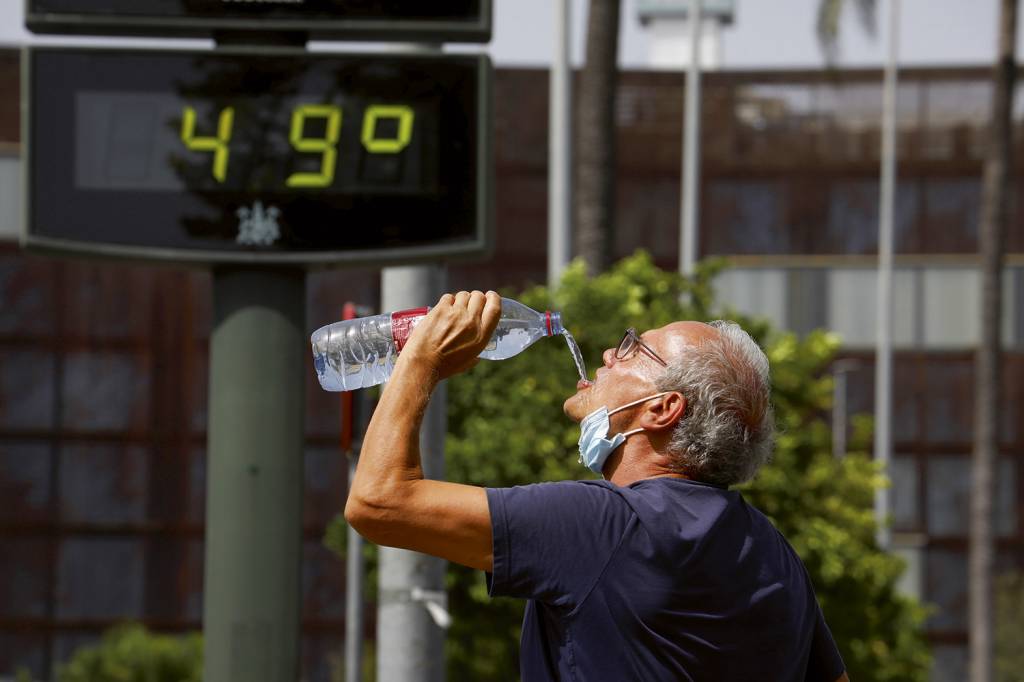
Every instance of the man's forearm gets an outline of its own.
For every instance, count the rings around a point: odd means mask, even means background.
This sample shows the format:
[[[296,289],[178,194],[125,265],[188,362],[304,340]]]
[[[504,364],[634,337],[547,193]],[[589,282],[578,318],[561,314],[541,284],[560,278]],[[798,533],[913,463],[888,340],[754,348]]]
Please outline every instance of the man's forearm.
[[[356,472],[351,487],[345,513],[351,524],[371,509],[378,515],[386,515],[389,509],[394,509],[408,492],[409,486],[423,478],[419,446],[419,432],[423,416],[433,390],[438,382],[436,370],[427,363],[417,362],[414,357],[401,356],[375,410],[364,437]]]

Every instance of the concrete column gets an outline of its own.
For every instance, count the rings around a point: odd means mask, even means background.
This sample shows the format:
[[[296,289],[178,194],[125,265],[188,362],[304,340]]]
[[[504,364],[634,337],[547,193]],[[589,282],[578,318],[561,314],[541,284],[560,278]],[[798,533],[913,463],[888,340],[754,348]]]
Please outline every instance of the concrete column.
[[[299,678],[304,408],[304,386],[310,363],[305,316],[305,275],[302,270],[242,268],[214,271],[214,329],[211,337],[204,601],[203,611],[205,644],[204,679],[213,682],[294,682]]]
[[[381,547],[379,555],[379,582],[377,636],[377,682],[443,682],[445,675],[444,641],[445,631],[438,607],[447,610],[444,580],[446,564],[443,560],[410,551]],[[386,312],[435,304],[445,287],[446,273],[444,266],[387,267],[382,274],[382,311]],[[436,390],[424,418],[420,438],[421,458],[425,477],[435,479],[444,479],[444,441],[446,430],[446,387],[443,383]]]

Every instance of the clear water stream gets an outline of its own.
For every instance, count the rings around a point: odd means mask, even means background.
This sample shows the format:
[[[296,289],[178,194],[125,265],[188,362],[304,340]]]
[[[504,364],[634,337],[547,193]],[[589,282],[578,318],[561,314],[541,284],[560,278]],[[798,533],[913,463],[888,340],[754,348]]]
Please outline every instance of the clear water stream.
[[[578,372],[582,380],[588,380],[587,372],[581,352],[572,334],[567,330],[563,329],[562,333],[566,341],[575,363]]]

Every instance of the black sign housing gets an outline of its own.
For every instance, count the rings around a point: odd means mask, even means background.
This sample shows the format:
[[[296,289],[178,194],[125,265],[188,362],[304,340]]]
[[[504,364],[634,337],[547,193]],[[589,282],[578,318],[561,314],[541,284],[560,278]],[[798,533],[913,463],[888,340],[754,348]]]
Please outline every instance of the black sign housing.
[[[28,48],[25,57],[26,224],[25,245],[64,251],[203,262],[326,263],[378,263],[486,253],[492,231],[490,65],[486,56],[418,55],[333,55],[295,51],[139,51],[74,48]]]
[[[298,32],[315,39],[370,40],[444,42],[489,42],[492,29],[492,0],[25,0],[26,27],[33,32],[66,34],[215,37],[224,32],[256,32],[264,35],[283,32]]]

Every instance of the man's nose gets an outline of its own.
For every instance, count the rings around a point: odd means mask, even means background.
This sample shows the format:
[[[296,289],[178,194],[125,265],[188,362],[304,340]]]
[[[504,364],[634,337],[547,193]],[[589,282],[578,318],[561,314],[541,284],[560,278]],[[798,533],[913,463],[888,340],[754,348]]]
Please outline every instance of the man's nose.
[[[614,353],[614,349],[608,348],[603,352],[602,357],[603,362],[605,366],[610,368],[615,361]]]

